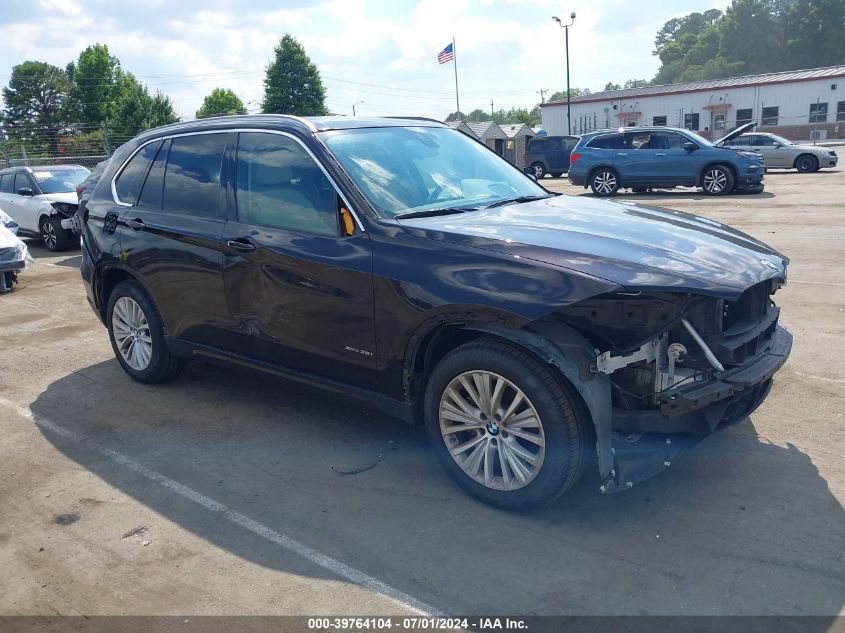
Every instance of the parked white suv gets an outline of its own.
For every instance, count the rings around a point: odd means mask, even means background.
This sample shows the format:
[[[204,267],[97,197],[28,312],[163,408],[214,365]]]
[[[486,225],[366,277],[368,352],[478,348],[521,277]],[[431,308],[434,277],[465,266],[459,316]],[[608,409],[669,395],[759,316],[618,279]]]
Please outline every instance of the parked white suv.
[[[49,251],[63,251],[76,242],[74,238],[74,217],[78,204],[76,188],[89,174],[89,170],[80,165],[13,167],[0,171],[0,207],[19,225],[18,235],[22,237],[41,237]]]
[[[744,134],[729,141],[727,146],[733,149],[755,151],[762,154],[767,168],[794,168],[801,172],[813,172],[825,167],[836,167],[838,159],[835,151],[822,146],[797,144],[773,133],[756,133]]]

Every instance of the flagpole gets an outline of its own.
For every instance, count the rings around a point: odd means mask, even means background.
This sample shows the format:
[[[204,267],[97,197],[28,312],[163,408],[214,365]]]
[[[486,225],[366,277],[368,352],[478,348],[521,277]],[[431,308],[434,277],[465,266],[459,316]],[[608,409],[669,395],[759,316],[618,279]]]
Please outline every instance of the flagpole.
[[[452,47],[453,53],[453,59],[455,78],[456,96],[456,100],[457,112],[460,113],[460,111],[458,85],[457,60],[455,40],[453,35],[453,43]]]

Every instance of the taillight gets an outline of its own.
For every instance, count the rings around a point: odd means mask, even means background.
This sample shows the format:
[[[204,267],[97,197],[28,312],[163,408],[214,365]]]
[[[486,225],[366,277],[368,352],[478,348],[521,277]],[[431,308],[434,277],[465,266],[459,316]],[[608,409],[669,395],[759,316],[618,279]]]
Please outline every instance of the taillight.
[[[580,158],[580,154],[578,153],[571,153],[570,156],[570,165],[574,163]]]
[[[83,189],[81,185],[78,185],[76,188],[76,193],[78,198],[80,198],[82,193]]]
[[[529,154],[525,154],[523,159],[525,163],[527,163],[529,158],[528,155]]]

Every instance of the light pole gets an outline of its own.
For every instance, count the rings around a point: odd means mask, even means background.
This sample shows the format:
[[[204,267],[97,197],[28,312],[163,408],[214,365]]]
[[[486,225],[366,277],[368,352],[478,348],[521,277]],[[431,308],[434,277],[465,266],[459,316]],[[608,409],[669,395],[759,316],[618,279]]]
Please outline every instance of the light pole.
[[[561,28],[564,28],[565,32],[566,71],[567,106],[567,123],[568,135],[571,135],[571,123],[570,84],[569,62],[568,43],[568,28],[574,24],[576,13],[572,12],[570,15],[570,24],[563,24],[561,20],[556,16],[552,16],[552,19],[556,21]]]
[[[356,115],[356,106],[361,104],[366,103],[362,100],[357,102],[352,105],[353,115],[354,118]]]

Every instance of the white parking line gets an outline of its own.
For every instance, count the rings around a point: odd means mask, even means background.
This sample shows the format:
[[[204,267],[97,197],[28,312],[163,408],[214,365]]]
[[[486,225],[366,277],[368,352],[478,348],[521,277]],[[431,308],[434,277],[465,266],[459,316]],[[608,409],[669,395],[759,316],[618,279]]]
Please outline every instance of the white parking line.
[[[90,440],[4,398],[0,397],[0,405],[13,410],[19,415],[41,427],[98,453],[144,477],[219,515],[223,518],[291,552],[340,577],[385,597],[394,603],[416,614],[440,616],[442,612],[383,582],[342,562],[321,553],[284,534],[262,524],[240,513],[230,510],[227,506],[184,485],[152,470],[124,455]]]

